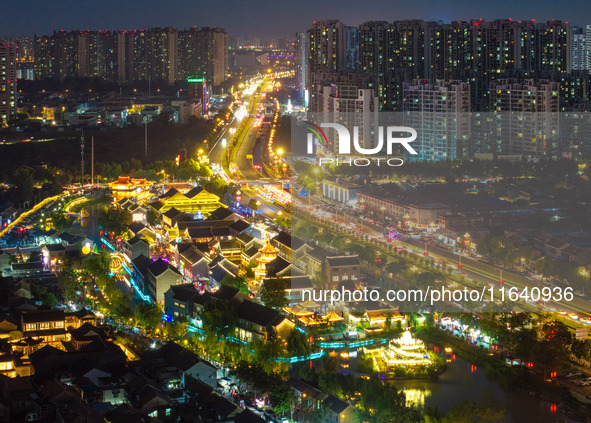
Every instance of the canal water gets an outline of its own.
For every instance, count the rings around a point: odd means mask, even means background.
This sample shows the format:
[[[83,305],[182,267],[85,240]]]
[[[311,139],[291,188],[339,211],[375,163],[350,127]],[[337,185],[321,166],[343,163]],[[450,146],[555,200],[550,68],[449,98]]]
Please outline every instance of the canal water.
[[[406,380],[393,382],[398,389],[404,390],[408,401],[412,401],[419,406],[438,408],[445,413],[455,405],[469,400],[479,405],[506,409],[506,423],[556,423],[560,417],[567,422],[575,421],[561,416],[560,413],[552,412],[552,403],[545,402],[536,397],[520,392],[509,392],[503,389],[499,384],[488,379],[484,371],[457,357],[453,362],[447,363],[447,370],[436,383],[428,380]]]
[[[82,226],[80,220],[75,219],[71,226],[71,231],[75,233],[80,233],[86,235],[90,239],[96,243],[99,243],[100,237],[100,230],[98,226],[98,218],[101,208],[104,206],[95,204],[87,207],[83,207],[87,210],[89,216],[85,219],[84,226]]]

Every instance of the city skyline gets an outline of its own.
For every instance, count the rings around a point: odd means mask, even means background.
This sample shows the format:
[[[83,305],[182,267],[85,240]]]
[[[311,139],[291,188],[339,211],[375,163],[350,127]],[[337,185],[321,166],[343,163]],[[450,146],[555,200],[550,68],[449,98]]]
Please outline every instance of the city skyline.
[[[538,2],[531,1],[517,2],[502,1],[491,4],[475,4],[469,1],[449,2],[422,1],[409,4],[376,0],[360,11],[352,1],[338,2],[332,1],[319,4],[307,0],[296,4],[278,4],[265,0],[256,8],[244,8],[237,2],[233,0],[220,5],[216,4],[195,6],[184,0],[168,2],[164,10],[157,1],[150,0],[141,4],[137,2],[116,3],[110,0],[96,4],[78,5],[67,0],[58,4],[46,4],[36,0],[27,4],[17,2],[4,6],[0,24],[1,36],[28,36],[49,34],[56,30],[99,30],[138,29],[156,27],[186,28],[196,26],[216,26],[226,28],[231,35],[240,37],[253,38],[291,37],[298,31],[308,27],[311,21],[324,18],[337,19],[350,25],[358,25],[366,21],[381,20],[421,19],[448,22],[455,20],[483,19],[488,20],[512,18],[518,20],[562,20],[578,26],[591,22],[591,11],[586,10],[584,1],[572,1],[567,5],[548,1]],[[32,6],[38,12],[32,18],[30,11]],[[282,19],[282,16],[290,16],[289,20]],[[241,13],[233,13],[239,8]]]

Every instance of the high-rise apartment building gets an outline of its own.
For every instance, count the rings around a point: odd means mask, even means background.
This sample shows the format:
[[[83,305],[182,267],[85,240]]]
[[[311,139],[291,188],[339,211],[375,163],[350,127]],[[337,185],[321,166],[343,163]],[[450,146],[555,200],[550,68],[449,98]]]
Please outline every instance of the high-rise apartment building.
[[[53,34],[52,55],[54,60],[53,65],[53,78],[61,81],[68,78],[75,78],[79,76],[78,71],[78,31],[60,31]]]
[[[587,49],[587,36],[586,32],[584,28],[577,27],[573,27],[572,32],[573,32],[572,49],[572,70],[585,70],[589,69],[589,53]]]
[[[390,23],[383,21],[372,21],[364,23],[360,26],[359,37],[359,71],[370,77],[370,85],[378,99],[381,110],[399,110],[401,105],[402,84],[415,78],[424,78],[427,73],[425,66],[425,23],[417,20],[409,20]]]
[[[112,33],[108,31],[85,31],[77,34],[77,75],[82,78],[101,78],[110,81],[114,81],[116,77],[116,70],[117,66],[116,59],[116,36]]]
[[[313,119],[319,121],[340,123],[351,128],[357,126],[359,145],[364,148],[370,148],[374,146],[373,127],[377,116],[374,112],[378,109],[377,100],[372,89],[368,88],[367,77],[359,73],[343,72],[314,72],[312,85],[316,90],[312,97],[315,103],[310,105],[310,110],[314,111]],[[338,153],[336,143],[333,143],[334,153]]]
[[[17,67],[17,79],[22,80],[30,80],[34,79],[34,53],[33,42],[30,37],[22,36],[24,37],[0,37],[0,43],[9,43],[14,45],[17,49],[16,57]]]
[[[574,70],[569,74],[561,75],[557,82],[559,83],[560,95],[560,111],[575,111],[584,112],[591,111],[591,76],[588,70]]]
[[[145,81],[165,81],[170,84],[193,75],[200,75],[206,78],[209,84],[218,85],[225,80],[228,67],[228,45],[227,34],[222,28],[194,28],[180,32],[173,28],[153,28],[144,30],[122,31],[59,31],[50,36],[42,36],[34,38],[35,62],[35,79],[51,78],[61,80],[68,78],[98,78],[123,84]]]
[[[492,152],[508,155],[539,157],[543,155],[555,155],[559,150],[559,82],[545,81],[507,79],[499,81],[496,85],[491,87],[491,109],[495,114],[493,131],[487,131],[494,135],[489,142],[492,147]]]
[[[346,26],[337,20],[320,20],[314,22],[308,31],[309,43],[309,72],[337,72],[345,69],[346,57]]]
[[[585,35],[586,44],[587,58],[587,69],[591,70],[591,25],[586,25],[583,29],[583,31]]]
[[[224,29],[218,28],[211,28],[205,27],[200,29],[195,27],[180,32],[178,37],[179,47],[179,57],[180,77],[185,78],[197,75],[206,79],[208,85],[213,86],[218,85],[225,80],[229,65],[228,56],[228,36]]]
[[[16,59],[17,63],[32,63],[34,59],[34,55],[33,42],[30,37],[22,36],[24,37],[0,37],[0,43],[10,43],[16,46],[17,50],[17,54]]]
[[[404,121],[405,125],[414,128],[418,135],[413,145],[418,154],[408,156],[409,159],[422,161],[427,160],[433,161],[458,158],[462,156],[469,140],[470,130],[469,115],[471,97],[469,84],[458,81],[438,81],[431,83],[425,80],[414,80],[412,83],[403,83],[403,101]]]
[[[54,62],[53,53],[53,45],[54,39],[50,36],[43,36],[39,37],[35,36],[34,41],[34,57],[35,55],[34,73],[35,79],[40,80],[48,79],[53,77],[53,66]]]
[[[352,26],[347,26],[345,29],[346,44],[345,47],[345,64],[344,66],[347,71],[357,72],[359,68],[359,28]]]
[[[559,87],[557,82],[545,81],[537,81],[530,79],[520,81],[512,79],[500,80],[497,84],[491,87],[491,111],[496,112],[536,112],[540,113],[555,112],[559,112]]]
[[[572,41],[570,25],[561,21],[549,21],[543,24],[532,21],[516,21],[509,19],[489,22],[482,20],[456,21],[449,23],[406,20],[389,23],[383,21],[365,22],[360,27],[359,70],[371,77],[371,83],[382,110],[401,110],[402,106],[400,102],[403,83],[416,79],[441,80],[448,81],[457,80],[469,83],[471,87],[471,107],[476,110],[487,110],[489,103],[489,86],[509,73],[518,72],[522,77],[537,78],[543,72],[569,73],[572,66]]]
[[[296,66],[295,73],[296,83],[296,87],[298,94],[305,101],[306,105],[308,101],[308,82],[309,78],[308,74],[309,64],[308,66],[309,56],[309,43],[308,34],[305,32],[300,32],[296,34],[294,46],[295,50],[294,54]]]
[[[17,45],[10,43],[0,43],[0,125],[6,124],[8,120],[16,114],[17,108],[17,79],[16,75],[17,67]]]
[[[199,61],[204,70],[202,74],[211,86],[216,86],[222,83],[226,78],[229,66],[228,57],[228,36],[225,30],[221,28],[213,28],[205,27],[198,31],[197,44],[197,49]]]
[[[316,96],[321,92],[316,83],[319,79],[316,75],[320,73],[331,73],[345,71],[347,60],[347,27],[342,23],[337,20],[321,20],[314,21],[308,32],[308,85],[310,110],[315,111],[319,100]]]

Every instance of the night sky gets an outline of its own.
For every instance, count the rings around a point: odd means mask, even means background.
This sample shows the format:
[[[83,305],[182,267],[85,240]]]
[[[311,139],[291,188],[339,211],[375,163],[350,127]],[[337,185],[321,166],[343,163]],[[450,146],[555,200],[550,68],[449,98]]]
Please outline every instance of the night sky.
[[[577,25],[591,24],[591,8],[588,0],[559,1],[555,0],[490,0],[486,1],[462,0],[276,0],[215,0],[211,1],[193,0],[33,0],[1,0],[0,5],[0,34],[9,36],[50,34],[53,30],[90,29],[129,29],[170,26],[180,28],[195,26],[222,26],[232,35],[243,37],[292,37],[296,31],[306,29],[312,20],[326,18],[338,19],[345,23],[355,25],[368,20],[393,20],[411,18],[430,20],[468,20],[472,18],[483,18],[489,20],[501,18],[548,20],[553,18],[565,20]]]

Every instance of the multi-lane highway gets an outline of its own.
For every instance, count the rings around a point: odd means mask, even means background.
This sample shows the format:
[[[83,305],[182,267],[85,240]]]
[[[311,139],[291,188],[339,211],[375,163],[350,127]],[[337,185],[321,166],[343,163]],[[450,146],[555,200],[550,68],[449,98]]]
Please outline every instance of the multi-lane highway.
[[[252,157],[255,153],[255,147],[260,127],[260,118],[251,120],[250,125],[243,138],[239,140],[236,148],[235,161],[239,174],[246,180],[256,180],[262,177],[262,174],[257,170],[253,168],[253,162]],[[272,79],[266,79],[261,82],[260,89],[256,90],[253,95],[256,97],[253,100],[252,114],[260,116],[264,113],[264,98],[268,92],[272,89]]]
[[[225,127],[220,133],[218,137],[210,148],[208,156],[210,163],[215,164],[220,164],[221,166],[223,156],[225,152],[227,140],[232,135],[232,131],[236,130],[237,121],[234,117]]]
[[[251,157],[255,154],[255,147],[259,130],[260,119],[255,118],[261,116],[264,108],[264,98],[272,87],[272,77],[254,79],[244,91],[243,99],[244,103],[236,117],[227,124],[209,150],[208,156],[211,163],[219,166],[220,174],[226,179],[242,185],[242,203],[247,205],[251,197],[259,201],[259,212],[272,218],[284,212],[281,208],[266,201],[260,197],[251,185],[263,185],[274,182],[270,180],[261,180],[262,176],[260,172],[253,168],[253,162]],[[233,137],[236,137],[233,149],[227,148]],[[227,167],[223,166],[229,152],[229,160]],[[249,125],[242,132],[239,127],[244,124]]]
[[[216,141],[211,147],[208,156],[211,163],[222,165],[224,162],[228,153],[230,154],[228,166],[229,170],[235,170],[237,178],[243,180],[258,180],[262,175],[252,167],[252,161],[247,157],[252,156],[258,130],[255,117],[263,107],[262,100],[268,90],[268,78],[252,81],[249,87],[243,90],[243,100],[249,103],[241,106],[239,116],[232,119],[221,132]],[[234,147],[230,149],[228,145],[234,137],[236,137]],[[243,131],[239,131],[242,125],[248,125]],[[230,177],[233,175],[226,175]]]

